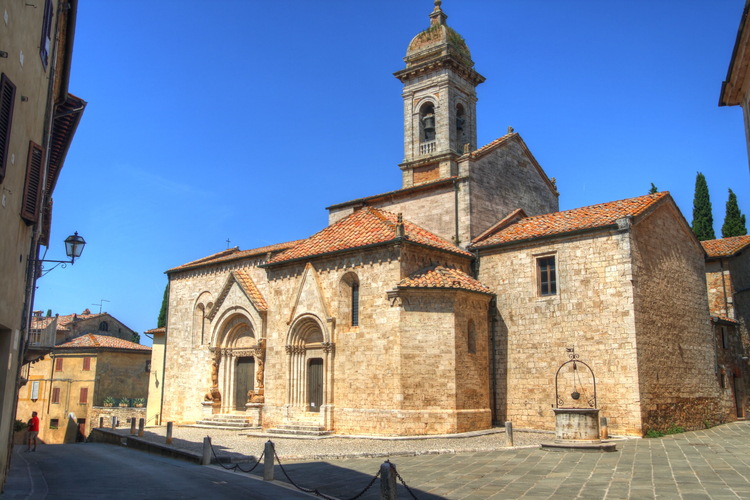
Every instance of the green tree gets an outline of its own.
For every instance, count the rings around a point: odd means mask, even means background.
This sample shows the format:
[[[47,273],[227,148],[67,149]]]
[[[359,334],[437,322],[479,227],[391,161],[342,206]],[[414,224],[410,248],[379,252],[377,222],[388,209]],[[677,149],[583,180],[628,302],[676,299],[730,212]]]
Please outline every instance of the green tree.
[[[46,315],[47,318],[52,317],[52,310],[50,309],[48,309]]]
[[[715,239],[715,233],[713,227],[712,205],[711,205],[707,183],[705,177],[702,173],[698,172],[696,178],[695,190],[693,208],[693,214],[692,229],[694,233],[700,241]]]
[[[157,322],[157,328],[165,327],[166,325],[167,314],[169,293],[169,283],[167,283],[164,292],[163,299],[162,303]]]
[[[722,237],[727,238],[727,237],[742,236],[747,234],[746,219],[745,215],[741,213],[738,205],[736,196],[730,188],[729,191],[729,197],[726,206],[726,212],[724,222],[722,228]]]
[[[658,188],[653,184],[655,183],[651,183],[651,187],[648,194],[654,194],[658,192]]]
[[[140,334],[136,332],[133,332],[132,337],[132,342],[140,344]]]

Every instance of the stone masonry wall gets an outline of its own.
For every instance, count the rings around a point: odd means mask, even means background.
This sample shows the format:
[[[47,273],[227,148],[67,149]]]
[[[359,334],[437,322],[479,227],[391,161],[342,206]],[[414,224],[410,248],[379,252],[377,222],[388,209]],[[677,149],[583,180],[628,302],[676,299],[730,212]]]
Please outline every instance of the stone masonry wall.
[[[455,194],[453,185],[446,186],[414,193],[408,197],[404,196],[372,201],[368,205],[396,214],[401,213],[405,219],[452,242],[455,235]],[[331,211],[329,217],[329,225],[351,214],[353,210],[347,208],[337,211]]]
[[[263,294],[267,297],[268,289],[264,271],[257,267],[257,261],[247,261],[203,270],[189,271],[171,276],[170,283],[169,306],[165,362],[163,418],[177,423],[194,422],[202,418],[202,403],[205,394],[211,386],[211,367],[212,355],[209,349],[210,334],[200,345],[199,336],[193,335],[194,309],[199,297],[203,297],[209,304],[216,301],[232,270],[241,269],[248,273]],[[251,316],[252,305],[246,299],[243,304],[237,306],[246,312],[247,318]],[[253,324],[256,336],[263,331],[263,324]],[[212,335],[217,326],[215,322],[209,326]]]
[[[639,377],[644,432],[652,428],[660,430],[676,425],[689,429],[703,428],[705,422],[712,422],[718,415],[728,411],[727,401],[719,398],[713,333],[710,327],[703,250],[672,203],[662,203],[654,212],[637,221],[632,230],[634,265],[634,308],[636,321]]]
[[[350,253],[333,258],[315,260],[312,270],[320,286],[303,289],[305,294],[316,295],[299,301],[311,305],[295,308],[304,273],[304,263],[269,269],[269,277],[272,288],[267,300],[270,306],[266,366],[266,403],[264,409],[264,426],[273,426],[284,423],[289,385],[289,359],[285,350],[294,318],[309,313],[309,309],[317,302],[324,305],[332,320],[322,318],[329,341],[335,343],[335,351],[330,361],[333,365],[324,367],[326,373],[333,372],[332,386],[324,387],[324,392],[333,405],[334,427],[337,432],[369,432],[381,416],[397,405],[400,392],[397,336],[394,330],[398,322],[397,312],[390,306],[385,292],[394,288],[400,278],[397,251],[393,247]],[[350,295],[341,280],[349,273],[354,273],[359,281],[359,326],[351,326],[348,310]]]
[[[734,319],[733,295],[734,296],[731,273],[729,269],[723,267],[725,261],[721,260],[712,260],[705,263],[705,271],[710,314],[714,316],[722,316]]]
[[[572,238],[538,242],[532,245],[501,249],[482,255],[478,278],[497,293],[497,308],[494,327],[495,387],[495,420],[499,422],[510,420],[519,428],[554,430],[555,376],[558,367],[569,359],[567,349],[572,348],[594,371],[596,377],[598,402],[602,417],[609,417],[610,432],[614,434],[640,434],[640,415],[635,333],[632,305],[631,267],[627,234],[606,231]],[[557,269],[557,295],[540,296],[537,289],[536,259],[543,256],[555,256]]]
[[[502,146],[469,164],[471,205],[471,238],[474,238],[515,210],[521,208],[530,216],[558,211],[558,199],[536,169],[522,147],[514,140],[508,140]]]

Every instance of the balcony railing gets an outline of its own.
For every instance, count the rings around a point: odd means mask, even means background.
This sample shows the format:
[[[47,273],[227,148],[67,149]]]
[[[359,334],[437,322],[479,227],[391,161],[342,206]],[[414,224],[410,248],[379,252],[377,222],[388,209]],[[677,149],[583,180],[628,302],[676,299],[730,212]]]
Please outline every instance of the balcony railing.
[[[432,141],[426,142],[422,142],[420,145],[420,155],[424,155],[434,153],[436,150],[436,141],[434,140]]]

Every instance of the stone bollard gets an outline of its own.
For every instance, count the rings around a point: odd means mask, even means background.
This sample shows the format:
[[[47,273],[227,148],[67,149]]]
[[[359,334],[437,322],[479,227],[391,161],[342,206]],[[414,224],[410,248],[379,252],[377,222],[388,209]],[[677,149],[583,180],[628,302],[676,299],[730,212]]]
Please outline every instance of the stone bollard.
[[[206,436],[203,441],[203,452],[202,456],[201,465],[210,465],[211,461],[211,438],[208,436]]]
[[[143,418],[139,418],[138,427],[138,435],[139,437],[143,437],[145,433],[144,431],[145,423],[145,419]]]
[[[275,448],[273,443],[270,439],[265,443],[264,452],[264,460],[263,481],[273,481],[274,479]]]
[[[103,428],[104,426],[104,417],[100,417],[99,422],[99,428]]]
[[[600,435],[602,440],[606,440],[609,438],[608,433],[608,425],[607,418],[605,417],[601,417],[600,420]]]
[[[136,433],[136,423],[135,418],[131,418],[131,422],[130,435],[135,435]]]
[[[173,422],[171,422],[171,421],[167,423],[167,425],[166,444],[172,444],[172,440]]]
[[[507,421],[506,423],[505,421],[506,437],[506,446],[511,447],[514,445],[513,442],[513,432],[512,423],[511,421]]]
[[[395,465],[389,461],[385,461],[380,468],[380,500],[397,500],[397,495],[396,472]]]

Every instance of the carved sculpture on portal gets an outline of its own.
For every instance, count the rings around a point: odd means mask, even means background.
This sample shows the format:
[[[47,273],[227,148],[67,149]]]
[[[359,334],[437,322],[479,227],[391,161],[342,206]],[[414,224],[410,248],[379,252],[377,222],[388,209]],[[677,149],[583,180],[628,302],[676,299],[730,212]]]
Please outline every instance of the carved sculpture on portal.
[[[266,338],[261,338],[253,349],[253,353],[256,364],[256,389],[254,390],[248,391],[248,403],[264,403],[264,365],[266,350]]]
[[[219,349],[214,350],[214,356],[211,363],[211,385],[209,391],[205,394],[204,399],[206,401],[213,401],[217,403],[221,402],[221,395],[218,386],[218,378],[220,359],[221,354]]]

